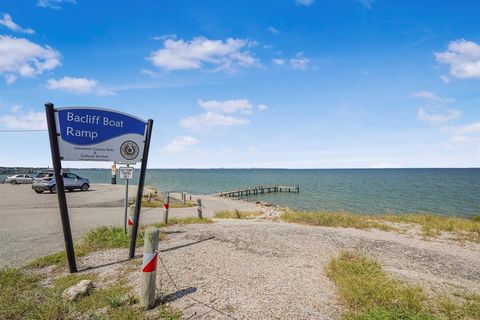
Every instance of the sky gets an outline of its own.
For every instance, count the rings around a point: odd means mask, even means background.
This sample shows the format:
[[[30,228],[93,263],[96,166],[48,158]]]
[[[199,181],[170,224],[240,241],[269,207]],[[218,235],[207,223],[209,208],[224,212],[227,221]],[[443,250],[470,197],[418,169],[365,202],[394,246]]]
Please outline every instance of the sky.
[[[480,1],[422,1],[352,0],[191,1],[183,0],[143,1],[45,0],[2,0],[0,4],[0,166],[50,166],[51,162],[47,131],[11,132],[17,130],[44,130],[46,126],[44,102],[53,102],[56,107],[90,106],[114,109],[154,121],[149,168],[360,168],[461,167],[480,167]],[[110,162],[64,162],[63,167],[110,167]]]

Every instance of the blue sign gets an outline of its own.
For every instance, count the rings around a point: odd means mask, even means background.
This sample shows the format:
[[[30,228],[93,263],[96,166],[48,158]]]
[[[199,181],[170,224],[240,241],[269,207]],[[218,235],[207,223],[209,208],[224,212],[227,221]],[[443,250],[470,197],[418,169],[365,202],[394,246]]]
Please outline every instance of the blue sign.
[[[58,125],[60,154],[63,160],[82,161],[107,161],[128,163],[139,162],[143,151],[144,139],[146,128],[146,122],[136,117],[116,111],[105,109],[82,107],[57,108],[56,120]]]

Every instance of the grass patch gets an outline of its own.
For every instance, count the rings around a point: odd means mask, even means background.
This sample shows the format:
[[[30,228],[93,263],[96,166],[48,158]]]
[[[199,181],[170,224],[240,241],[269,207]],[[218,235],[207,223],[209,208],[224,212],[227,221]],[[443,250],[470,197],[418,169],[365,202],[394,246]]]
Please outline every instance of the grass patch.
[[[476,216],[472,218],[452,217],[430,214],[426,213],[389,215],[379,215],[377,216],[357,214],[345,212],[331,212],[325,211],[309,212],[289,211],[281,214],[280,219],[286,222],[296,223],[319,226],[340,227],[347,227],[361,229],[369,229],[376,228],[382,230],[395,230],[399,229],[391,224],[396,223],[414,224],[421,227],[423,236],[428,237],[435,237],[440,235],[445,232],[449,233],[457,240],[466,240],[474,242],[480,242],[480,217]]]
[[[149,197],[149,195],[148,194],[143,196],[142,203],[142,207],[148,207],[152,208],[163,207],[164,201],[163,202],[163,197],[158,196],[156,192]],[[192,207],[196,206],[196,202],[186,200],[185,203],[183,201],[173,197],[170,197],[170,201],[169,206],[171,208],[179,208]]]
[[[147,199],[142,199],[142,209],[143,207],[154,208],[163,207],[164,201],[157,198],[151,198],[151,199],[150,203]],[[189,201],[186,201],[185,205],[183,202],[174,201],[170,201],[169,207],[172,208],[178,208],[193,207],[197,205],[193,202]]]
[[[263,213],[259,211],[255,212],[253,212],[234,210],[221,210],[223,211],[219,211],[215,212],[214,216],[215,218],[230,219],[243,219],[254,218],[259,216]]]
[[[86,233],[81,239],[80,246],[88,248],[90,252],[108,249],[119,248],[129,248],[130,242],[130,237],[126,234],[124,232],[123,228],[117,227],[111,227],[103,226],[92,230]],[[143,231],[141,227],[137,235],[137,246],[143,246]]]
[[[341,227],[348,228],[367,229],[376,228],[382,230],[391,230],[393,228],[383,223],[373,220],[367,216],[338,212],[326,212],[321,211],[315,212],[307,212],[290,211],[283,213],[280,217],[280,219],[286,222],[318,226]]]
[[[52,265],[61,266],[66,265],[67,261],[66,251],[60,251],[58,252],[41,257],[35,259],[27,263],[26,268],[41,268]],[[87,254],[88,252],[84,247],[80,246],[75,246],[75,257],[81,257]]]
[[[109,227],[103,226],[89,231],[85,234],[82,237],[75,246],[75,256],[80,257],[92,252],[102,250],[117,248],[129,248],[130,243],[130,239],[127,234],[125,234],[122,228],[116,227]],[[42,257],[38,258],[28,263],[26,267],[33,268],[40,268],[52,265],[55,265],[59,267],[66,265],[67,259],[65,251],[61,251]],[[144,227],[141,227],[137,236],[137,246],[139,247],[143,246],[143,233]]]
[[[344,252],[339,257],[332,259],[326,268],[327,276],[334,282],[347,309],[344,319],[350,320],[399,319],[423,320],[444,319],[479,319],[480,313],[480,295],[463,296],[460,302],[454,302],[446,298],[429,298],[420,287],[406,284],[392,278],[385,273],[378,262],[352,252]]]
[[[29,314],[29,310],[36,310],[38,307],[38,296],[41,291],[38,287],[37,282],[39,278],[35,276],[25,275],[17,269],[4,269],[0,271],[0,319],[11,319],[13,320],[26,318]]]
[[[437,236],[441,235],[442,232],[447,232],[452,234],[459,240],[467,240],[475,242],[480,242],[480,219],[478,216],[470,219],[458,217],[450,217],[424,213],[426,214],[411,214],[389,215],[380,216],[380,218],[387,221],[405,223],[411,223],[421,225],[423,234],[428,237]]]
[[[182,316],[182,312],[180,311],[167,306],[162,306],[162,308],[160,312],[160,319],[167,320],[180,320]]]
[[[167,225],[163,223],[156,223],[151,225],[158,228],[162,228],[168,226],[174,225],[195,224],[208,224],[213,223],[213,220],[212,220],[208,218],[203,218],[201,219],[197,217],[189,217],[181,218],[171,217],[173,218],[169,218],[168,223],[168,225]]]
[[[40,277],[27,275],[18,269],[2,269],[0,273],[0,319],[10,319],[14,320],[21,319],[80,319],[79,314],[88,315],[84,318],[93,319],[143,319],[142,309],[132,306],[138,303],[138,299],[133,298],[127,288],[118,284],[101,290],[94,289],[88,296],[83,297],[76,301],[67,301],[60,297],[63,291],[83,279],[93,279],[93,276],[83,276],[76,274],[67,275],[56,279],[50,289],[39,284]],[[98,309],[107,307],[106,314],[96,314]]]
[[[90,310],[100,309],[107,306],[111,309],[119,308],[123,306],[131,304],[129,297],[129,290],[125,286],[118,284],[113,285],[113,286],[103,289],[98,290],[94,288],[90,294],[74,302],[76,309],[80,312],[84,313]]]

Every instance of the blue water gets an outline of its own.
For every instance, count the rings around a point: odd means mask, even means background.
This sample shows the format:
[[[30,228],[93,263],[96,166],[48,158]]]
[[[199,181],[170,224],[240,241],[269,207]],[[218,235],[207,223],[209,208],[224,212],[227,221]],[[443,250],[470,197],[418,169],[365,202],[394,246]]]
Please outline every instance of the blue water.
[[[148,169],[146,183],[162,190],[175,191],[184,191],[196,194],[205,194],[251,186],[273,184],[291,185],[296,184],[300,185],[300,194],[286,193],[265,194],[255,198],[301,210],[344,210],[353,212],[374,214],[379,213],[431,212],[446,215],[480,215],[480,167],[471,169],[298,169],[293,170],[285,169]],[[109,183],[111,171],[107,170],[78,169],[72,171],[89,178],[93,183]],[[136,170],[136,179],[140,175]],[[124,182],[118,178],[119,184]]]

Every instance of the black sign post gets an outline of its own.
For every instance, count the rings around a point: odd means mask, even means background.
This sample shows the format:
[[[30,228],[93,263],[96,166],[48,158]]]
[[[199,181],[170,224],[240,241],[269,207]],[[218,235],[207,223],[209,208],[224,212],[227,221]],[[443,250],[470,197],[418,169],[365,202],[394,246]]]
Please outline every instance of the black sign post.
[[[62,173],[61,159],[59,150],[57,126],[56,126],[54,105],[51,103],[46,103],[45,106],[47,123],[51,150],[52,160],[54,171],[56,187],[56,191],[58,199],[61,219],[67,257],[70,274],[78,271],[77,270],[70,224],[70,223],[63,178]]]
[[[143,197],[143,193],[146,171],[149,152],[150,143],[151,139],[153,124],[153,120],[149,119],[147,123],[147,128],[145,137],[143,154],[141,162],[141,168],[135,206],[134,220],[134,224],[132,230],[130,245],[129,254],[130,259],[134,258],[135,254],[137,233],[138,233],[138,228],[140,217],[141,206]]]

